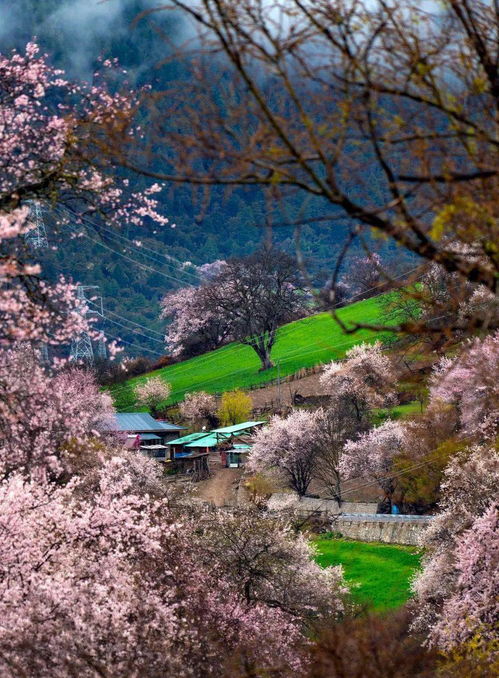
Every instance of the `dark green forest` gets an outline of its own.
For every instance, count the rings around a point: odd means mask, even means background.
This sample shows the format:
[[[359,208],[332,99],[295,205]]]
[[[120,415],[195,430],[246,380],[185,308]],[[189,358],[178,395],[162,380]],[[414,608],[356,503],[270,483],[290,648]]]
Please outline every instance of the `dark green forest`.
[[[246,255],[259,246],[264,238],[269,236],[269,224],[273,225],[271,238],[291,254],[295,248],[295,228],[281,224],[322,217],[325,213],[321,202],[308,201],[305,205],[301,196],[289,196],[285,209],[265,201],[260,189],[243,188],[227,193],[215,187],[207,198],[187,186],[171,185],[165,187],[161,198],[163,214],[170,219],[170,227],[159,227],[151,223],[139,229],[128,228],[118,233],[90,223],[83,229],[66,228],[61,232],[55,231],[51,214],[44,215],[50,248],[38,251],[45,276],[51,280],[62,274],[76,282],[100,286],[106,317],[102,327],[110,338],[121,338],[126,355],[146,355],[153,360],[165,352],[162,338],[164,323],[159,317],[159,301],[166,291],[197,282],[195,266],[218,259]],[[27,41],[34,38],[49,55],[53,64],[65,70],[71,78],[91,80],[101,58],[115,57],[126,71],[131,88],[150,84],[153,90],[162,90],[171,78],[182,77],[182,63],[160,64],[169,50],[167,36],[172,33],[181,34],[184,28],[177,15],[167,12],[137,18],[153,4],[148,0],[110,0],[105,3],[87,0],[0,0],[0,50],[5,53],[12,49],[23,49]],[[319,286],[330,274],[348,231],[347,223],[320,221],[304,225],[301,232],[301,245],[313,283]],[[378,241],[373,245],[382,251],[385,260],[393,257],[394,247]],[[147,184],[144,177],[130,176],[134,189]],[[351,256],[360,251],[358,245],[352,249]]]

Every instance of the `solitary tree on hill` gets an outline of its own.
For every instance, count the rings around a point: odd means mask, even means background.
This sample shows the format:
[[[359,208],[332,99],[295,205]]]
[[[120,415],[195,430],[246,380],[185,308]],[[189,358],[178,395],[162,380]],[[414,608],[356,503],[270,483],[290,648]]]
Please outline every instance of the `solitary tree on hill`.
[[[219,271],[198,288],[190,288],[165,297],[163,301],[163,315],[174,317],[167,331],[167,342],[172,352],[178,355],[183,353],[197,341],[208,349],[212,349],[230,339],[239,341],[253,348],[261,362],[261,370],[272,368],[271,351],[276,339],[279,326],[296,318],[305,313],[304,296],[296,262],[292,257],[274,248],[264,248],[245,258],[235,258],[221,265]]]

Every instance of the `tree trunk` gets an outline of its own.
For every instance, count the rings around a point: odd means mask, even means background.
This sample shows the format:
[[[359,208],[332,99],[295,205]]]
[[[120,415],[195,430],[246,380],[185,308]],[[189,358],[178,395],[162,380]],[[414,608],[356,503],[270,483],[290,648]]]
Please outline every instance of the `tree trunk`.
[[[265,371],[275,366],[271,359],[270,354],[273,342],[262,340],[258,342],[250,344],[253,348],[257,354],[261,362],[261,366],[260,371]]]
[[[273,367],[274,367],[274,363],[271,360],[270,355],[266,354],[262,356],[261,355],[259,356],[262,364],[260,371],[264,371]]]

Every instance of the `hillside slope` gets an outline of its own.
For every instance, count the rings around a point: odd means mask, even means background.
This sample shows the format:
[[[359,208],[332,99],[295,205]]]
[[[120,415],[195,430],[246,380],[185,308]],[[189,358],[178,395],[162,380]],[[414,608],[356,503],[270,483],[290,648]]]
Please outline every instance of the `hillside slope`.
[[[239,343],[234,343],[205,354],[129,380],[110,389],[118,410],[123,411],[135,409],[134,386],[152,376],[158,376],[171,384],[172,390],[168,403],[174,403],[182,400],[186,392],[202,390],[217,393],[239,387],[244,388],[274,380],[278,374],[277,361],[281,377],[292,374],[301,368],[312,366],[342,357],[349,348],[363,341],[373,341],[380,336],[365,329],[351,335],[344,335],[338,325],[328,313],[322,313],[287,324],[280,329],[272,354],[276,367],[264,372],[259,372],[260,362],[252,349]],[[340,310],[339,314],[343,321],[374,322],[379,319],[380,309],[379,299],[373,298],[352,304]]]

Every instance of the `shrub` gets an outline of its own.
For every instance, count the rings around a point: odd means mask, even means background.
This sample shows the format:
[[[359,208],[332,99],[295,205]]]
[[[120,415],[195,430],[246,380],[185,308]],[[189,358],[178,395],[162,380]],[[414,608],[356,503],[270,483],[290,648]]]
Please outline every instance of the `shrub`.
[[[218,417],[222,426],[227,426],[247,421],[251,415],[253,407],[253,402],[251,397],[242,390],[234,390],[223,394],[220,405],[217,412]]]

